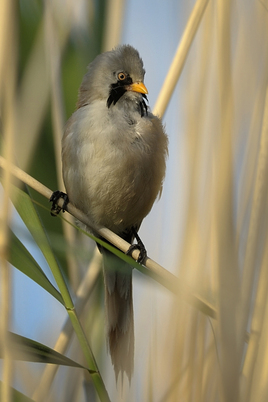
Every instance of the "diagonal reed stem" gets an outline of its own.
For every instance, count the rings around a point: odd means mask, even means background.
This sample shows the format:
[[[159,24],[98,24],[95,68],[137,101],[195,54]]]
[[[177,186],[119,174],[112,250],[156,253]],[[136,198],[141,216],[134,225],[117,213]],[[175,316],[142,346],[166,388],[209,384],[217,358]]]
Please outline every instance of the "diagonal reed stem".
[[[136,263],[135,267],[144,273],[154,278],[158,282],[176,295],[183,297],[189,303],[202,312],[210,317],[215,318],[216,314],[215,308],[211,304],[194,294],[190,287],[186,284],[179,281],[178,278],[160,265],[148,257],[143,266]],[[89,221],[88,217],[79,210],[75,208],[72,204],[68,204],[68,212],[72,214],[75,218],[84,223],[98,233],[104,238],[125,253],[129,250],[130,244],[105,227],[96,227],[93,223]],[[10,168],[11,173],[20,180],[34,189],[48,199],[52,196],[52,191],[32,177],[14,165],[13,164]],[[0,167],[7,169],[7,164],[4,158],[0,155]],[[135,249],[132,253],[132,257],[137,260],[139,255],[139,251]],[[59,199],[59,206],[63,206],[63,200]]]
[[[162,117],[165,112],[176,85],[178,81],[186,60],[189,51],[200,23],[209,0],[197,0],[197,1],[193,9],[181,40],[176,51],[175,55],[169,70],[162,87],[154,107],[153,113],[157,115]]]

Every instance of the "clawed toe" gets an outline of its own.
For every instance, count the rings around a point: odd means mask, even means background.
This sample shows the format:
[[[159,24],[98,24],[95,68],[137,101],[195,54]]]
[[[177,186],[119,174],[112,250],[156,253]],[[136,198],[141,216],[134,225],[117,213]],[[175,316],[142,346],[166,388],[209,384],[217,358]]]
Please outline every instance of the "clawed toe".
[[[134,244],[130,246],[126,253],[126,255],[131,255],[134,250],[139,250],[140,252],[139,256],[138,257],[137,262],[142,264],[143,263],[147,256],[147,252],[143,244]]]
[[[137,241],[137,244],[133,244],[131,245],[126,253],[127,255],[131,255],[133,251],[137,249],[138,250],[140,251],[139,258],[138,256],[137,262],[142,264],[145,260],[147,257],[147,252],[145,247],[136,230],[133,227],[132,232]]]
[[[53,192],[52,196],[51,196],[49,201],[52,202],[51,211],[51,215],[54,216],[58,215],[60,211],[65,212],[66,209],[67,211],[67,206],[69,202],[68,195],[65,193],[58,190],[54,192]],[[63,205],[61,208],[58,204],[58,200],[61,198],[64,200]]]

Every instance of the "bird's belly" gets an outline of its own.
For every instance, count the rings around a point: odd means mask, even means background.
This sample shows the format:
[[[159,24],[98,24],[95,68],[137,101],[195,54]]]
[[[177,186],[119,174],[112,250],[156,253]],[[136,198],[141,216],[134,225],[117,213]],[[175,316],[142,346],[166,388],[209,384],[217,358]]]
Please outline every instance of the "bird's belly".
[[[101,163],[93,158],[84,166],[79,165],[79,171],[72,169],[65,177],[65,182],[68,195],[70,200],[74,205],[85,213],[95,224],[107,227],[115,232],[119,233],[130,227],[140,223],[149,212],[158,193],[161,183],[157,184],[153,174],[153,169],[148,170],[147,166],[143,166],[142,159],[137,160],[128,153],[128,158],[118,154],[113,162],[111,153],[107,161],[105,157]],[[67,186],[69,181],[72,186]]]

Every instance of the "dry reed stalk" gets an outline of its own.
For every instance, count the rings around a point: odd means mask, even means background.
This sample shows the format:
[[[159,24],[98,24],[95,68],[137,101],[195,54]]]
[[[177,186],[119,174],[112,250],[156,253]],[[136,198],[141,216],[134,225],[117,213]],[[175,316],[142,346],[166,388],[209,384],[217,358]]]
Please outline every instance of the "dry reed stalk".
[[[143,264],[148,270],[156,281],[158,281],[172,292],[180,297],[183,297],[187,302],[214,318],[216,317],[216,312],[213,306],[205,301],[197,295],[193,294],[190,287],[186,283],[182,285],[179,283],[178,278],[160,265],[148,257]],[[96,226],[90,221],[86,215],[69,203],[68,206],[68,212],[81,222],[90,227],[102,237],[125,253],[129,250],[130,244],[108,229],[104,227],[100,227]],[[19,168],[12,164],[10,167],[10,172],[17,178],[34,189],[48,199],[50,199],[52,192],[51,190]],[[7,162],[4,158],[0,156],[0,167],[7,170]],[[138,249],[132,252],[132,257],[136,260],[138,259],[139,253]],[[58,204],[61,208],[63,205],[63,199],[59,199]]]
[[[268,138],[268,89],[266,89],[266,94],[259,153],[252,205],[252,211],[249,228],[244,270],[249,271],[244,282],[244,303],[247,307],[247,317],[249,314],[249,309],[252,298],[252,289],[254,278],[256,274],[256,268],[255,263],[258,253],[258,243],[261,241],[258,235],[258,231],[262,221],[267,218],[266,207],[267,201],[267,183],[268,167],[267,160]],[[265,244],[256,293],[255,303],[250,333],[251,333],[244,366],[243,373],[247,381],[244,394],[246,400],[250,400],[251,391],[254,378],[256,384],[256,375],[254,372],[255,367],[259,375],[258,379],[262,376],[258,367],[257,361],[259,353],[263,353],[259,344],[261,334],[265,324],[265,310],[267,289],[268,285],[267,278],[267,239]],[[266,229],[265,236],[268,234]]]
[[[104,32],[104,36],[103,51],[108,51],[112,49],[120,43],[121,38],[124,19],[125,4],[125,0],[111,0],[107,2],[106,19]]]
[[[210,273],[207,267],[210,262],[210,257],[207,247],[210,241],[211,233],[211,221],[210,212],[213,204],[213,200],[210,187],[211,183],[211,173],[207,164],[206,156],[201,151],[209,153],[210,149],[206,150],[205,145],[211,143],[206,130],[207,109],[209,100],[208,83],[210,78],[207,66],[208,60],[213,56],[212,49],[213,40],[211,33],[213,10],[209,4],[196,39],[199,45],[198,54],[201,59],[197,67],[188,63],[186,75],[187,85],[184,96],[186,126],[185,133],[187,148],[187,182],[189,183],[187,191],[187,206],[185,222],[185,228],[182,241],[182,252],[178,259],[178,275],[183,283],[191,283],[192,288],[197,288],[202,292],[206,288]],[[173,392],[169,394],[169,401],[178,400],[194,400],[198,388],[202,389],[203,379],[202,370],[198,372],[197,367],[201,368],[207,356],[205,349],[207,334],[210,329],[209,325],[200,320],[200,316],[193,311],[184,304],[175,301],[170,311],[170,320],[164,344],[173,345],[167,354],[165,350],[167,357],[161,360],[169,371],[173,373],[172,377],[177,376],[177,384],[173,386]],[[203,345],[203,351],[199,359],[197,345]],[[200,190],[200,183],[203,183],[205,197]],[[200,215],[200,202],[203,207],[203,216]],[[208,179],[204,179],[204,170],[209,174]],[[168,361],[171,354],[173,358],[171,367]],[[174,331],[177,336],[170,337]]]
[[[154,107],[153,112],[155,114],[162,117],[164,114],[169,102],[176,85],[178,81],[183,68],[191,45],[203,16],[205,10],[209,0],[197,0],[187,24],[183,35],[176,51],[176,53],[165,80]]]
[[[219,286],[218,287],[218,309],[219,313],[218,328],[219,354],[221,373],[221,400],[225,402],[234,402],[239,400],[239,364],[237,338],[237,321],[239,293],[238,262],[237,250],[235,246],[235,230],[233,216],[233,187],[234,183],[233,150],[234,119],[233,108],[233,91],[231,74],[231,38],[230,25],[232,9],[230,1],[218,1],[218,44],[219,48],[218,59],[218,79],[220,103],[220,125],[218,133],[218,147],[216,151],[215,168],[216,173],[214,215],[214,222],[216,230],[218,259],[217,264]]]
[[[1,197],[0,204],[0,239],[1,293],[1,309],[0,332],[0,338],[3,357],[3,383],[1,391],[0,400],[7,402],[11,402],[13,398],[11,389],[13,376],[13,363],[10,351],[10,347],[8,332],[10,329],[12,298],[12,283],[11,268],[8,262],[9,246],[10,236],[9,238],[10,212],[11,177],[10,166],[13,161],[14,156],[13,152],[15,141],[15,125],[16,117],[15,96],[17,65],[17,33],[15,23],[15,5],[13,1],[7,2],[0,2],[0,69],[1,77],[0,90],[0,97],[2,128],[4,136],[3,143],[3,153],[6,157],[7,167],[3,175],[2,182],[4,192]],[[5,40],[8,36],[9,41]]]
[[[47,108],[49,97],[50,87],[46,65],[43,30],[44,28],[42,21],[35,38],[33,48],[30,55],[22,77],[20,86],[17,95],[17,109],[18,123],[16,130],[19,134],[15,146],[15,153],[17,162],[21,168],[27,170],[27,167],[30,162],[39,137],[41,133],[41,127]]]
[[[59,189],[64,189],[62,174],[61,153],[61,140],[66,118],[63,103],[61,80],[61,58],[71,31],[71,21],[66,20],[62,27],[57,20],[53,12],[53,7],[51,2],[46,2],[45,7],[44,19],[45,25],[46,55],[48,61],[49,79],[50,84],[52,121],[53,129],[54,148],[56,165],[57,180]],[[65,221],[62,222],[64,236],[68,245],[66,252],[67,267],[72,288],[76,291],[81,274],[78,267],[77,262],[70,251],[71,244],[75,244],[75,229]],[[74,220],[69,214],[66,219],[73,224]]]

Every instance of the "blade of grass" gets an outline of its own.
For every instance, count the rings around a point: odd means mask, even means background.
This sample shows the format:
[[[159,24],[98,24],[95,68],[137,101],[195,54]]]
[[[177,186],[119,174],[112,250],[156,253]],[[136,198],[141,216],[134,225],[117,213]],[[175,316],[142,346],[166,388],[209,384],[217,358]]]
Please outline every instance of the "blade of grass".
[[[82,368],[88,370],[88,368],[72,360],[52,349],[40,343],[33,340],[11,332],[9,332],[10,342],[12,349],[12,355],[14,359],[19,360],[40,363],[62,365],[75,367]],[[0,349],[0,358],[3,358],[3,345]]]
[[[14,188],[12,199],[17,211],[28,229],[33,237],[36,243],[42,252],[52,272],[54,271],[57,272],[58,264],[50,245],[47,235],[36,210],[31,199],[28,194],[21,190],[17,188],[17,189]]]
[[[92,380],[94,384],[96,391],[99,396],[101,401],[105,402],[110,401],[108,394],[106,390],[105,385],[98,369],[94,356],[92,352],[86,336],[79,320],[76,312],[68,289],[63,276],[58,265],[51,268],[53,274],[59,288],[68,314],[70,318],[79,341],[81,347],[87,362],[89,370],[92,375]]]
[[[89,369],[90,370],[95,373],[92,378],[95,388],[100,398],[100,400],[105,402],[110,400],[102,378],[100,374],[93,354],[75,310],[68,288],[59,266],[55,264],[53,258],[50,266],[52,273],[55,279],[63,299],[65,307],[70,318],[87,362]],[[26,219],[30,230],[42,248],[44,248],[44,236],[42,242],[40,242],[40,234],[42,228],[37,215],[30,205],[28,196],[24,198],[25,206],[23,201],[23,205],[20,211],[24,217],[24,218],[28,216],[29,212],[33,213],[34,226],[30,219]],[[35,224],[38,225],[38,234],[36,230]],[[42,190],[46,193],[46,187]]]
[[[11,264],[34,281],[36,283],[48,292],[54,297],[61,303],[64,304],[63,299],[61,295],[58,291],[51,283],[46,276],[38,264],[29,252],[12,231],[10,237],[10,247],[8,259]]]
[[[22,393],[13,388],[11,388],[12,398],[12,402],[34,402],[34,400],[28,397]],[[4,386],[5,386],[1,380],[0,382],[0,393],[1,393]]]
[[[93,289],[97,279],[101,270],[100,266],[101,262],[101,257],[99,252],[96,247],[96,251],[85,276],[82,281],[79,287],[76,295],[77,297],[75,305],[76,311],[79,316],[80,317]],[[42,397],[46,391],[46,390],[50,389],[53,380],[57,372],[58,366],[54,365],[47,365],[44,370],[39,384],[32,394],[32,398],[37,401],[42,400]],[[62,330],[59,336],[57,341],[54,346],[54,350],[62,354],[65,354],[70,344],[72,337],[73,332],[73,328],[71,323],[69,319],[67,319],[63,326]]]
[[[93,354],[76,312],[69,291],[62,274],[60,268],[57,264],[53,264],[50,268],[56,281],[63,299],[68,314],[70,318],[82,349],[88,365],[90,371],[92,375],[92,380],[94,384],[96,391],[99,396],[101,401],[105,402],[110,400],[102,378],[99,371]]]

